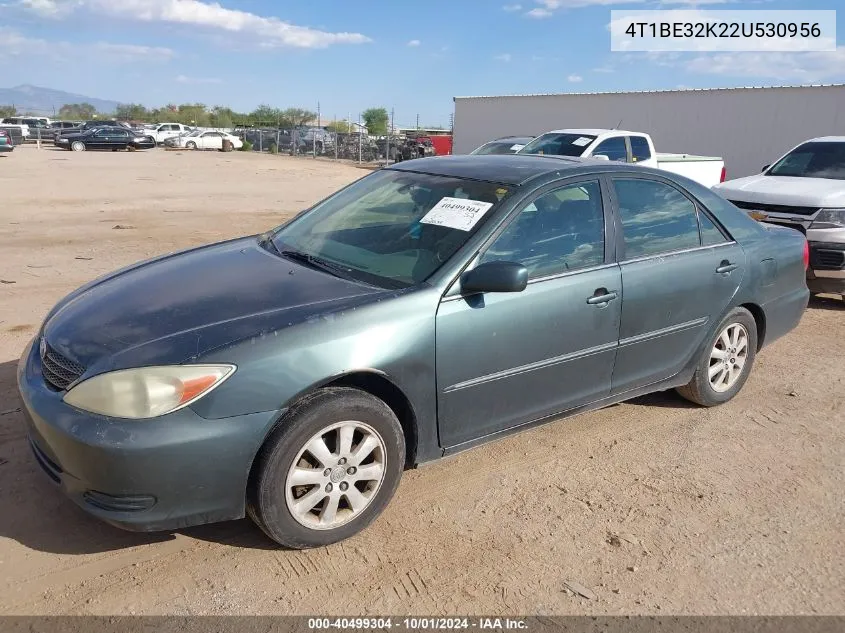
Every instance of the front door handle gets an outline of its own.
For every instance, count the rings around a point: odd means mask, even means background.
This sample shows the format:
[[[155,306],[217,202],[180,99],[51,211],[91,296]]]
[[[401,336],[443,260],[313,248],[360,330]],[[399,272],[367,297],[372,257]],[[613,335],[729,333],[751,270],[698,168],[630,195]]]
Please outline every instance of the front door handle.
[[[619,295],[614,291],[609,291],[605,288],[600,288],[595,291],[594,295],[587,299],[587,303],[591,305],[605,305],[611,301],[617,299]]]
[[[727,274],[738,268],[738,265],[732,263],[727,260],[722,260],[719,266],[715,272],[719,274]]]

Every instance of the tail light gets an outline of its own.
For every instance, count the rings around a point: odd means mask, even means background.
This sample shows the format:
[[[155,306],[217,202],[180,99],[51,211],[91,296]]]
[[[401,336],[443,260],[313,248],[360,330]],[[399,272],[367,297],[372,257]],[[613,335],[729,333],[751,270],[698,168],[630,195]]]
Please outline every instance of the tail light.
[[[725,182],[726,178],[726,168],[724,165],[721,170],[720,179],[720,183]]]
[[[809,268],[810,259],[810,255],[809,246],[808,242],[805,239],[804,246],[803,255],[803,259],[805,270]]]

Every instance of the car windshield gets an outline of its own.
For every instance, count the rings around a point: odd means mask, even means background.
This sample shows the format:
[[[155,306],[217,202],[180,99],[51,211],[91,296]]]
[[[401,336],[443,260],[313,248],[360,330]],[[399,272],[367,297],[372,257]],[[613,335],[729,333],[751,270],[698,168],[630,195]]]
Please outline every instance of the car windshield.
[[[473,151],[472,154],[477,155],[491,155],[514,154],[526,144],[517,140],[499,140],[487,143]]]
[[[497,204],[512,190],[502,185],[459,178],[383,169],[365,177],[330,197],[273,234],[272,241],[278,251],[308,258],[336,270],[341,275],[382,287],[402,288],[422,283],[442,266],[483,224]]]
[[[202,135],[202,131],[196,130],[198,131],[193,131],[189,133],[185,134],[183,134],[183,136],[190,137],[194,137]]]
[[[577,157],[582,155],[587,148],[597,137],[593,135],[570,133],[546,133],[534,139],[517,153],[522,154],[552,155]]]
[[[799,146],[782,158],[766,172],[766,175],[834,179],[845,180],[845,142],[808,142]]]

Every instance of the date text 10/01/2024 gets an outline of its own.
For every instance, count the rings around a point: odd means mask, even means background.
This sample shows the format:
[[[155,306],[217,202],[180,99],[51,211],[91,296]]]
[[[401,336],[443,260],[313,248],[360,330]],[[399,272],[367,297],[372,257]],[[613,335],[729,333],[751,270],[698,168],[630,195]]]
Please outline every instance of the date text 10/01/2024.
[[[454,630],[467,629],[496,630],[523,630],[527,628],[527,624],[524,620],[507,618],[460,618],[410,617],[398,619],[388,618],[372,618],[358,617],[356,618],[310,618],[307,624],[308,628],[314,630],[344,629],[367,630],[382,630],[395,628],[410,630]]]

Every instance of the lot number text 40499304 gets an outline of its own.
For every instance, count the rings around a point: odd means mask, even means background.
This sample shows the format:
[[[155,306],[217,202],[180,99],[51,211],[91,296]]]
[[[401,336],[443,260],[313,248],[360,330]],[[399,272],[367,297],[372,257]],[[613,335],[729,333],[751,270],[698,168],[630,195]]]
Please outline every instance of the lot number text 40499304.
[[[389,630],[394,628],[402,630],[465,630],[469,629],[488,630],[510,630],[517,631],[527,629],[527,624],[523,619],[482,617],[475,618],[459,617],[408,617],[404,618],[378,617],[355,617],[345,618],[309,618],[307,625],[309,629],[316,630],[342,629],[357,630]]]

